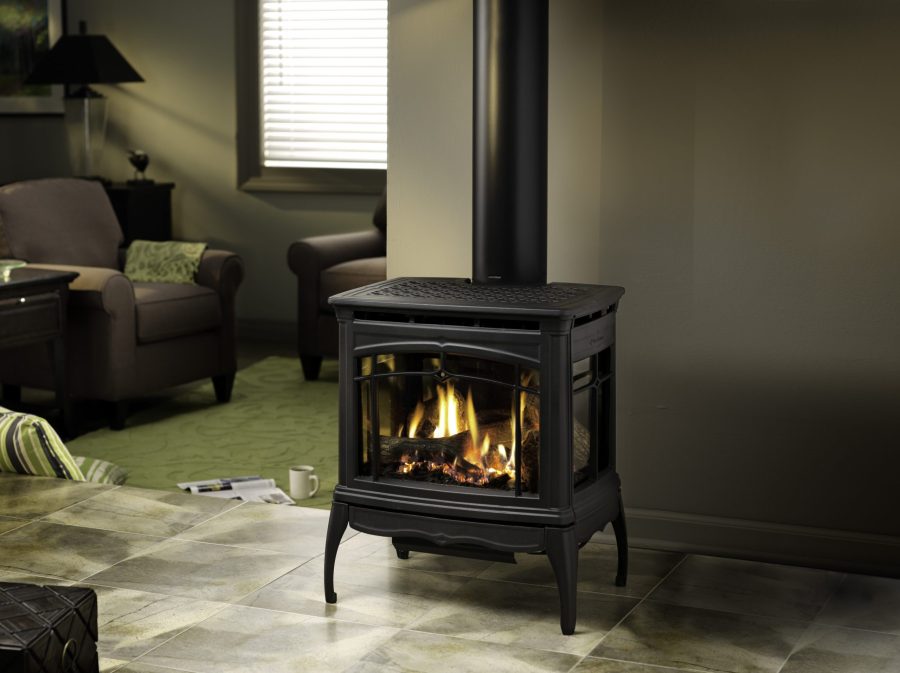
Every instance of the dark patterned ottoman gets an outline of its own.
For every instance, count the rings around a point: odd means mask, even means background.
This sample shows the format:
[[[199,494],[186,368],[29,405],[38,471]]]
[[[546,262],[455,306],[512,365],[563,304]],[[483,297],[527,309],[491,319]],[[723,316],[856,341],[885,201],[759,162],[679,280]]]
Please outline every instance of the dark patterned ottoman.
[[[0,670],[4,673],[98,673],[97,636],[97,597],[92,589],[77,587],[44,586],[0,582]]]

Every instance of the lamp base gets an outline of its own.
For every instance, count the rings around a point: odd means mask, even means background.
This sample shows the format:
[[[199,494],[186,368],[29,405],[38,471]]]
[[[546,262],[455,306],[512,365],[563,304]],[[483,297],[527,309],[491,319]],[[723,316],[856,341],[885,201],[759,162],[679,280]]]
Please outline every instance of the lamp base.
[[[69,143],[70,156],[75,175],[86,176],[93,179],[100,162],[105,141],[107,116],[107,99],[87,88],[83,93],[90,92],[95,94],[82,97],[70,97],[65,99],[65,117]]]

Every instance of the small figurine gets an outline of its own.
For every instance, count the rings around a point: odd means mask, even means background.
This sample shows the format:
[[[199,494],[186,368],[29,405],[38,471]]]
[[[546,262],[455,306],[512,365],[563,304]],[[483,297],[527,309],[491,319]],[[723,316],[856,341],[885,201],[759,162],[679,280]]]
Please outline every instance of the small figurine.
[[[150,184],[155,181],[146,179],[145,173],[150,161],[149,155],[141,149],[130,149],[128,152],[129,161],[135,169],[135,176],[133,180],[129,181],[129,184]]]

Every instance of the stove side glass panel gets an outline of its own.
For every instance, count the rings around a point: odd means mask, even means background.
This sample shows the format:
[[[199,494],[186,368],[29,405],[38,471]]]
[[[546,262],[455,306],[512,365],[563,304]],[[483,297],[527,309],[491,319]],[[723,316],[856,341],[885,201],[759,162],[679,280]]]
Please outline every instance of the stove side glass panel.
[[[572,431],[574,483],[576,487],[592,480],[601,472],[609,467],[610,459],[609,443],[610,397],[611,374],[610,369],[610,351],[609,349],[573,363]]]

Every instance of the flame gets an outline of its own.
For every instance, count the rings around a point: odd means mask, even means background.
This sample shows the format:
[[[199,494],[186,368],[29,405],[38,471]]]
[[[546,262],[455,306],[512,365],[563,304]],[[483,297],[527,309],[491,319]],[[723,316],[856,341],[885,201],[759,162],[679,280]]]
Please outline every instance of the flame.
[[[415,438],[417,429],[424,417],[425,410],[424,405],[420,400],[417,404],[409,421],[409,427],[408,438]]]
[[[509,426],[510,449],[503,443],[494,444],[491,433],[481,430],[471,387],[466,391],[465,401],[456,389],[453,381],[449,380],[434,386],[435,397],[428,401],[419,401],[407,419],[406,436],[411,439],[438,439],[453,438],[458,441],[459,451],[450,456],[451,448],[433,453],[412,449],[403,453],[395,471],[396,475],[408,475],[417,479],[435,479],[436,474],[451,483],[508,488],[515,480],[516,465],[514,448],[519,440],[516,425],[516,414],[523,424],[527,397],[521,394],[518,405],[513,398],[510,410]],[[403,436],[403,426],[396,436]]]
[[[507,448],[501,443],[498,447],[498,451],[505,462],[504,471],[511,473],[513,480],[515,477],[515,453],[510,451],[507,458]]]
[[[475,446],[478,444],[478,428],[477,417],[475,410],[470,388],[467,392],[466,405],[466,417],[472,445]]]
[[[461,432],[458,404],[453,383],[452,381],[448,381],[445,386],[438,386],[437,388],[439,415],[439,420],[431,438],[441,438],[453,436]]]

